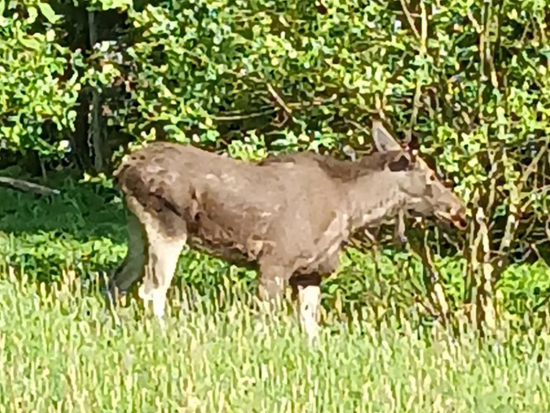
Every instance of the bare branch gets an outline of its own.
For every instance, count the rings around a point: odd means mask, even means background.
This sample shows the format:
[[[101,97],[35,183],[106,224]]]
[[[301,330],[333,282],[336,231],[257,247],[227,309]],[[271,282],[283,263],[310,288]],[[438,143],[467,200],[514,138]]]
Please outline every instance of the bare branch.
[[[213,120],[220,121],[227,121],[244,120],[253,118],[272,114],[276,112],[278,110],[271,108],[273,109],[269,110],[247,114],[222,115],[218,116],[211,116]]]
[[[543,155],[547,152],[548,148],[547,145],[543,145],[537,154],[532,160],[532,161],[529,165],[525,171],[522,176],[521,185],[520,189],[523,189],[523,186],[526,182],[530,176],[537,168],[538,164],[540,161]]]
[[[467,11],[467,15],[473,26],[478,34],[483,32],[483,29],[479,23],[475,18],[470,8],[468,8]]]
[[[367,134],[370,134],[370,131],[366,128],[358,123],[352,120],[345,118],[344,117],[344,122],[350,124],[356,128]]]
[[[534,173],[540,160],[547,150],[547,146],[542,146],[536,156],[534,157],[522,176],[520,182],[513,186],[510,191],[510,202],[508,215],[504,235],[501,242],[498,255],[500,262],[500,266],[504,265],[504,260],[506,259],[518,227],[519,226],[520,212],[525,209],[525,205],[521,206],[522,200],[521,193],[523,190],[525,184],[532,173]]]
[[[292,117],[292,109],[289,108],[284,101],[271,85],[268,82],[266,85],[268,90],[281,108],[291,117]]]
[[[26,181],[18,179],[6,177],[0,177],[0,185],[5,186],[11,187],[11,188],[23,191],[30,192],[38,193],[42,195],[59,195],[60,191],[53,189],[48,188],[41,185],[36,184]]]
[[[420,1],[421,11],[421,35],[419,36],[420,40],[420,54],[423,59],[427,52],[428,21],[426,9],[425,5],[423,0]],[[422,104],[421,99],[422,91],[421,86],[421,82],[417,80],[415,93],[413,103],[413,109],[412,113],[408,139],[410,140],[412,137],[412,131],[416,123],[419,110]]]
[[[406,17],[410,27],[416,37],[420,39],[420,35],[417,29],[416,29],[414,20],[411,14],[406,5],[405,0],[400,0],[403,11]]]

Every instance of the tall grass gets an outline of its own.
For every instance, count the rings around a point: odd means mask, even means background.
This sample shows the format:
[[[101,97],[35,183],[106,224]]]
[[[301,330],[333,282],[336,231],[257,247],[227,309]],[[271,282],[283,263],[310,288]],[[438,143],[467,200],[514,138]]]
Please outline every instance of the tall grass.
[[[0,412],[335,412],[547,412],[550,405],[550,335],[510,334],[504,328],[498,338],[480,340],[467,328],[458,336],[439,330],[415,330],[407,320],[399,320],[399,327],[390,320],[379,325],[357,320],[345,325],[330,315],[317,347],[309,348],[292,314],[283,312],[270,317],[256,313],[250,307],[251,299],[225,289],[223,301],[199,297],[190,290],[180,306],[173,302],[164,330],[134,302],[119,311],[118,322],[109,314],[98,296],[82,289],[79,283],[39,284],[5,274],[0,276]]]

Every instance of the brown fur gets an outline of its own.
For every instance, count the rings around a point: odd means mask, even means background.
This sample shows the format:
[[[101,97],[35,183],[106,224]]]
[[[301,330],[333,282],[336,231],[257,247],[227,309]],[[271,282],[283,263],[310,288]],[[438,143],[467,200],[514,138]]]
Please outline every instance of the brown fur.
[[[440,214],[450,220],[463,219],[463,210],[459,200],[435,178],[434,172],[421,166],[409,153],[401,150],[387,151],[367,156],[356,162],[345,161],[310,153],[283,155],[269,158],[259,163],[249,163],[226,158],[189,146],[167,143],[154,143],[134,153],[123,163],[115,174],[130,210],[131,247],[124,265],[112,279],[112,287],[124,289],[144,275],[143,299],[168,289],[180,248],[185,244],[236,264],[258,268],[265,297],[279,297],[287,281],[299,289],[312,283],[318,285],[321,276],[336,270],[339,252],[353,234],[369,226],[374,226],[406,209],[423,215]],[[145,273],[140,270],[143,263],[145,258]]]
[[[363,158],[361,162],[339,161],[329,157],[308,153],[273,157],[257,164],[241,162],[215,155],[192,147],[166,143],[156,143],[132,155],[115,174],[117,180],[126,197],[135,198],[146,210],[155,214],[167,236],[181,236],[182,226],[176,224],[184,220],[190,246],[239,264],[256,265],[261,257],[274,255],[271,259],[285,264],[290,275],[297,271],[329,273],[336,267],[336,253],[329,257],[318,256],[324,251],[316,251],[318,243],[337,216],[346,213],[349,206],[340,185],[380,171],[397,156],[398,152],[379,153]],[[316,257],[314,265],[303,265],[307,257]],[[333,234],[343,242],[348,234]],[[255,241],[265,243],[260,248]]]

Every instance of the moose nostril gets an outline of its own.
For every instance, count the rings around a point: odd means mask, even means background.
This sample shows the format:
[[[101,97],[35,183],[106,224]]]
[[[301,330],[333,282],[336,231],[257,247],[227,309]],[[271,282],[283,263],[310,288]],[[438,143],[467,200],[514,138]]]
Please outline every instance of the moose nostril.
[[[458,222],[458,224],[459,228],[464,229],[468,226],[468,220],[463,217],[459,217]]]

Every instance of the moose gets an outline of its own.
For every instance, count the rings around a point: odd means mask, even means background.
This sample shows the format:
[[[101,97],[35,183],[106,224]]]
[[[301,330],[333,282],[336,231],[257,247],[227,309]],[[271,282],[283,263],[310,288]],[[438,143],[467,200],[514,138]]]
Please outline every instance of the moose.
[[[459,198],[438,179],[435,172],[412,151],[401,147],[379,120],[373,122],[372,133],[377,151],[356,161],[344,160],[309,152],[272,156],[258,162],[245,162],[221,156],[188,145],[156,142],[132,153],[115,172],[115,178],[123,193],[128,210],[129,247],[126,258],[110,279],[108,291],[113,299],[127,292],[135,282],[142,280],[138,293],[143,302],[152,302],[154,314],[162,320],[165,311],[166,297],[181,251],[185,245],[237,265],[255,268],[259,274],[259,299],[264,302],[273,303],[282,297],[288,284],[292,287],[293,296],[298,302],[301,322],[309,338],[315,338],[318,331],[321,279],[336,269],[339,261],[339,252],[354,235],[368,227],[379,225],[403,212],[422,217],[433,216],[463,229],[467,225],[465,209]]]

